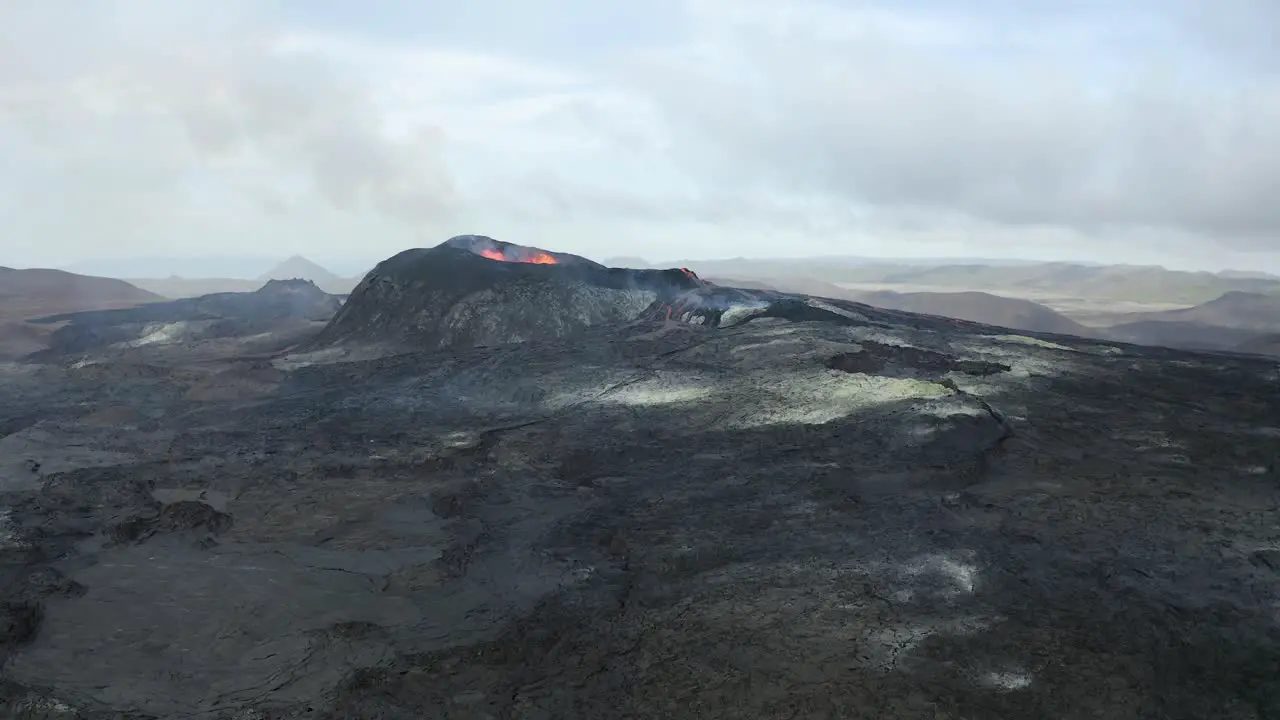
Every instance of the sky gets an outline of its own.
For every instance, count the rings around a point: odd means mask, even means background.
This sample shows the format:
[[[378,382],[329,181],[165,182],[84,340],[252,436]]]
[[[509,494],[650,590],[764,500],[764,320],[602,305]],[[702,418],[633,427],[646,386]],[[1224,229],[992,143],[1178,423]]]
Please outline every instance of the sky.
[[[0,0],[0,266],[59,266],[104,258],[305,256],[323,264],[358,266],[467,232],[597,258],[635,255],[649,260],[850,254],[892,257],[990,257],[1162,264],[1171,268],[1280,270],[1280,51],[1269,30],[1280,26],[1280,5],[1269,0],[958,0],[859,2],[852,0],[471,0],[467,3],[315,0]]]

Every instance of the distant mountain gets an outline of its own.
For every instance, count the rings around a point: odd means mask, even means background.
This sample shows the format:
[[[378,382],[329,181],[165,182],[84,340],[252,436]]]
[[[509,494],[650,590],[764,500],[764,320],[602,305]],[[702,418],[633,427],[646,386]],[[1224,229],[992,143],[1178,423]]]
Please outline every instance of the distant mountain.
[[[710,276],[704,276],[701,278],[715,284],[727,287],[760,290],[767,290],[784,291],[779,287],[774,284],[759,280],[755,280],[734,278]]]
[[[1044,261],[1002,258],[968,257],[941,257],[897,258],[862,256],[830,256],[814,258],[821,261],[831,263],[862,266],[892,264],[904,266],[923,267],[931,267],[951,265],[982,265],[992,267],[1026,267],[1044,264]],[[1077,263],[1088,266],[1101,266],[1101,264]]]
[[[1046,264],[1042,261],[1014,259],[953,257],[947,258],[895,258],[871,256],[829,255],[794,258],[752,258],[740,257],[723,259],[683,260],[665,261],[652,266],[657,267],[680,267],[701,268],[708,273],[717,268],[744,267],[750,265],[761,268],[774,268],[779,267],[798,268],[818,265],[837,268],[856,267],[934,267],[958,265],[980,265],[992,267],[1023,267]],[[1095,265],[1083,262],[1078,264],[1089,266]]]
[[[1272,294],[1238,291],[1230,291],[1212,300],[1188,308],[1155,312],[1136,313],[1117,317],[1116,327],[1136,323],[1162,322],[1169,323],[1188,323],[1198,325],[1267,332],[1272,331],[1280,332],[1280,294]]]
[[[756,278],[739,278],[719,276],[700,276],[704,279],[717,284],[735,288],[769,290],[838,299],[859,300],[865,293],[845,288],[837,285],[812,278],[784,276],[764,279]]]
[[[827,259],[762,260],[741,258],[709,261],[690,261],[684,265],[704,276],[732,277],[770,281],[784,277],[803,277],[835,284],[863,285],[904,291],[964,291],[999,292],[1033,299],[1051,297],[1191,305],[1208,301],[1232,291],[1280,294],[1280,279],[1264,277],[1232,277],[1213,273],[1176,271],[1156,266],[1094,265],[1079,263],[1050,263],[952,264],[932,265],[901,261],[858,264]]]
[[[54,269],[22,269],[0,268],[0,314],[9,318],[23,318],[41,314],[133,305],[157,301],[165,298],[118,279],[82,275]]]
[[[1236,279],[1267,279],[1280,281],[1280,275],[1257,271],[1223,270],[1216,274],[1221,277]]]
[[[603,265],[608,267],[646,269],[651,267],[651,264],[643,258],[632,256],[608,257],[601,261]]]
[[[1260,333],[1255,330],[1228,327],[1192,321],[1166,321],[1148,320],[1128,323],[1097,329],[1099,333],[1110,339],[1137,344],[1193,350],[1229,350],[1256,339]]]
[[[878,307],[952,318],[1019,330],[1086,337],[1098,337],[1097,331],[1078,323],[1043,305],[1024,299],[1003,297],[976,291],[948,293],[930,292],[901,293],[890,291],[862,293],[856,300]]]
[[[1259,293],[1280,292],[1280,281],[1263,278],[1227,278],[1212,273],[1175,271],[1155,266],[1106,266],[1096,267],[1070,263],[1047,263],[1038,265],[1017,267],[994,267],[982,265],[956,265],[922,268],[903,266],[853,269],[844,274],[848,282],[872,282],[920,286],[961,287],[972,290],[994,290],[1051,296],[1106,299],[1139,302],[1202,303],[1234,290]]]
[[[141,288],[173,299],[190,298],[211,294],[230,292],[251,292],[262,286],[263,281],[251,279],[223,278],[203,278],[191,279],[173,276],[165,278],[130,278],[129,282]]]
[[[787,277],[799,277],[831,283],[845,281],[845,277],[850,273],[864,270],[873,261],[850,257],[828,258],[779,258],[769,259],[737,257],[731,258],[700,260],[671,260],[651,264],[646,267],[667,268],[686,267],[694,271],[701,277],[709,276],[772,280]]]
[[[343,265],[354,277],[344,277],[304,257],[296,256],[280,261],[279,256],[240,256],[112,258],[78,262],[62,268],[70,272],[122,279],[138,287],[171,298],[192,297],[221,292],[251,292],[270,279],[310,279],[328,292],[348,293],[364,274],[360,263],[348,262]],[[263,274],[262,268],[272,268]]]
[[[234,256],[157,256],[104,258],[81,261],[64,266],[62,269],[76,273],[126,279],[133,278],[162,278],[174,276],[186,278],[205,278],[256,279],[264,267],[268,267],[279,261],[279,256],[259,255],[238,255]]]
[[[294,256],[274,265],[271,269],[254,279],[206,276],[191,277],[136,278],[130,279],[133,284],[171,298],[191,298],[218,293],[255,291],[265,282],[273,280],[309,280],[329,294],[342,295],[349,293],[359,282],[360,277],[342,277],[301,256]]]
[[[341,278],[323,267],[301,256],[295,255],[275,265],[272,269],[258,277],[258,281],[301,279],[309,280],[321,286],[341,280]]]
[[[1103,330],[1108,337],[1133,343],[1188,349],[1231,350],[1259,341],[1259,336],[1280,333],[1280,295],[1232,291],[1214,299],[1188,308],[1155,312],[1135,313],[1118,316]]]

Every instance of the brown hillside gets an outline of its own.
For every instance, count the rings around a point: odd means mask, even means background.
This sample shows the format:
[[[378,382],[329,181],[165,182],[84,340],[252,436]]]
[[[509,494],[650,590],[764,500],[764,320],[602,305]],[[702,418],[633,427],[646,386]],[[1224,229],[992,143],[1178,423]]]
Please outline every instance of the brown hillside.
[[[884,308],[953,318],[1019,330],[1060,334],[1082,337],[1096,337],[1096,331],[1078,323],[1043,305],[1024,299],[1002,297],[982,292],[919,292],[901,293],[890,291],[860,293],[856,299],[860,302]]]
[[[138,288],[124,281],[116,279],[81,275],[53,269],[22,269],[0,268],[0,319],[24,319],[46,315],[83,310],[130,306],[165,299],[159,295]]]

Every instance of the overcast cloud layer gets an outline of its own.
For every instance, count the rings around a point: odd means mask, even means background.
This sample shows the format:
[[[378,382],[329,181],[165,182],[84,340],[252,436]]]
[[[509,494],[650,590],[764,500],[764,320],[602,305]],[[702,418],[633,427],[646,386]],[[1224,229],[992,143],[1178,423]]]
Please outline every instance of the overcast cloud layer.
[[[1139,0],[1131,3],[950,0],[896,2],[723,0],[597,3],[586,0],[476,0],[466,4],[289,0],[208,3],[191,0],[0,0],[0,265],[55,265],[112,255],[304,254],[320,261],[371,262],[409,246],[433,245],[454,234],[470,231],[592,256],[696,257],[846,254],[1076,258],[1209,267],[1280,267],[1280,57],[1270,31],[1280,25],[1278,4],[1259,0]]]

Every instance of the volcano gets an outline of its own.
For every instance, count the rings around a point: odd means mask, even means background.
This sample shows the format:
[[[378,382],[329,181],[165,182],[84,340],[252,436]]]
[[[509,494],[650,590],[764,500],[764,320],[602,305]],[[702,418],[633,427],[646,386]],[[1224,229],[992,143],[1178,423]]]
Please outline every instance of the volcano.
[[[653,270],[608,267],[580,256],[513,244],[478,235],[460,235],[432,248],[406,250],[378,264],[356,287],[341,310],[311,345],[311,349],[343,345],[372,343],[418,349],[484,346],[538,339],[564,337],[599,324],[628,322],[659,313],[712,286],[685,269]],[[687,301],[685,311],[691,311],[699,304]]]

